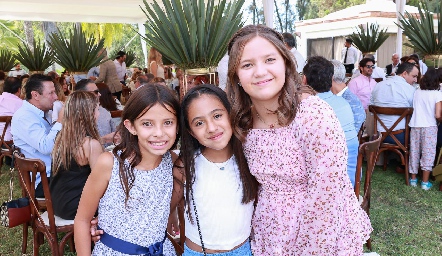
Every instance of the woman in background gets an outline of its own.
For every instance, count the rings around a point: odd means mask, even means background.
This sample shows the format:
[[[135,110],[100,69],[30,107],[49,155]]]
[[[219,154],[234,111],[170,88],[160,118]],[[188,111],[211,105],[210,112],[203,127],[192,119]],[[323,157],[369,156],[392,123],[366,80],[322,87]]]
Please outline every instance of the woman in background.
[[[162,54],[152,47],[149,52],[148,56],[148,60],[150,73],[151,73],[156,77],[160,77],[164,79],[164,68],[162,60]]]

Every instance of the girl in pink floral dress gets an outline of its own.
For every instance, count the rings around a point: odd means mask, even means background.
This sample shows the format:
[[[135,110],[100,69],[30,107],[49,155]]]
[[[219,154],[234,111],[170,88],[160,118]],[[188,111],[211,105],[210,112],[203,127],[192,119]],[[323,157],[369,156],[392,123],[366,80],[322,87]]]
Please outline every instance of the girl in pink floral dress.
[[[362,255],[364,244],[372,230],[369,219],[358,203],[346,172],[347,154],[345,137],[339,122],[330,106],[316,96],[311,88],[297,85],[299,80],[290,52],[284,47],[283,38],[279,33],[265,26],[249,25],[238,31],[229,42],[229,65],[227,91],[232,104],[231,117],[235,135],[243,141],[245,153],[251,172],[257,179],[260,184],[258,202],[252,222],[253,233],[252,248],[254,255]]]

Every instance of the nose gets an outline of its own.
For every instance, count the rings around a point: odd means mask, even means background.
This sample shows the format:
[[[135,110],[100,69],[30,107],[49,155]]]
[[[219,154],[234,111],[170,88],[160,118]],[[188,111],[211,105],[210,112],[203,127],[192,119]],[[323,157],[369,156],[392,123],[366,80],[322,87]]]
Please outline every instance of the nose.
[[[218,126],[213,120],[209,120],[208,122],[207,120],[207,131],[209,132],[213,132],[217,130]]]
[[[257,65],[256,63],[255,76],[259,77],[262,76],[263,76],[267,73],[267,69],[265,64],[263,63],[258,63]]]
[[[155,125],[154,132],[153,130],[153,135],[156,137],[160,137],[164,134],[163,127],[160,125]]]

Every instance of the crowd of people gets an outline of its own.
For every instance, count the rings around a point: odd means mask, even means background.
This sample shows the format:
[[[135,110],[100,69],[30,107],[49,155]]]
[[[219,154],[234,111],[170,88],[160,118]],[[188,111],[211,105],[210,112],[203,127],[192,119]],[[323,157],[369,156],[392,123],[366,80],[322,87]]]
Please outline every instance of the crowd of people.
[[[129,80],[123,75],[125,54],[121,51],[114,60],[106,59],[100,67],[91,71],[89,78],[76,81],[69,75],[37,74],[25,78],[7,77],[4,82],[4,91],[0,98],[0,115],[13,115],[10,132],[5,133],[27,158],[40,158],[45,162],[55,214],[64,219],[75,220],[74,230],[77,255],[118,255],[158,253],[162,255],[176,255],[175,250],[165,234],[177,234],[180,226],[177,217],[178,204],[185,202],[185,239],[184,255],[362,255],[364,244],[372,231],[370,219],[360,206],[354,192],[356,165],[359,143],[357,135],[368,115],[367,106],[413,106],[410,161],[411,185],[417,186],[417,168],[423,169],[421,187],[426,190],[432,187],[429,178],[436,150],[437,120],[442,120],[441,70],[429,68],[419,81],[419,64],[411,56],[398,65],[393,62],[399,59],[395,54],[386,79],[379,83],[371,78],[375,60],[370,55],[359,62],[359,75],[346,84],[352,52],[348,46],[342,61],[328,60],[321,56],[309,57],[306,62],[297,56],[291,38],[263,25],[247,25],[234,34],[228,45],[228,66],[226,91],[212,84],[194,85],[179,101],[174,87],[170,69],[162,64],[161,53],[151,48],[148,72],[135,69]],[[123,106],[119,100],[126,85],[133,91]],[[36,177],[36,197],[44,197],[40,177]],[[122,110],[121,118],[113,119],[110,112]],[[91,239],[97,241],[92,252]],[[385,125],[393,121],[385,117]]]

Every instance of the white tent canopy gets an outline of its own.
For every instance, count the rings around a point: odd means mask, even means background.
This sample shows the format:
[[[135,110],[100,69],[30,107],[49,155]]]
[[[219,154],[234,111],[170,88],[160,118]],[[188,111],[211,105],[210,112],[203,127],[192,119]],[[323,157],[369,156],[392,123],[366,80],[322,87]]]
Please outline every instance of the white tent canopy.
[[[20,20],[39,21],[74,22],[109,23],[144,23],[146,19],[145,15],[139,6],[144,6],[143,1],[139,0],[36,0],[0,0],[0,20]],[[147,1],[152,3],[152,0]]]

